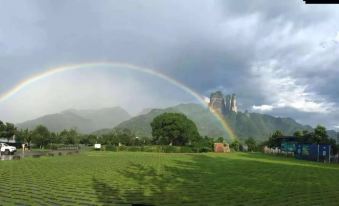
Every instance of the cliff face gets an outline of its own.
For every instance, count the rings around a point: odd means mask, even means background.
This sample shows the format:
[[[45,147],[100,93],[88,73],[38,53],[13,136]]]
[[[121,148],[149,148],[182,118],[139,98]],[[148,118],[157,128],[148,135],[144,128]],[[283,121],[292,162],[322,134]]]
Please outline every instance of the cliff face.
[[[231,111],[232,100],[231,95],[226,95],[225,98],[225,105],[226,109],[225,107],[226,111]]]
[[[236,96],[235,94],[229,95],[224,96],[222,92],[220,91],[216,91],[218,92],[215,92],[210,95],[210,102],[209,106],[210,110],[211,110],[218,113],[223,114],[225,115],[230,113],[233,112],[237,113],[237,109]]]
[[[215,92],[210,95],[210,99],[209,108],[215,112],[219,113],[220,114],[224,114],[226,110],[225,105],[225,101],[223,95],[221,91],[216,91],[218,92]]]
[[[236,96],[235,94],[232,94],[231,101],[231,106],[230,111],[237,113],[237,109]]]

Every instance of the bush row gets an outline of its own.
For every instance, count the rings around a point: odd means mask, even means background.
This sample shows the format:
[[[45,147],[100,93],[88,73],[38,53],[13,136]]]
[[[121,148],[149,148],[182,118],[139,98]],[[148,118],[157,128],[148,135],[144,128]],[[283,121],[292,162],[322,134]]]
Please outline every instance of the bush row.
[[[183,146],[170,146],[166,145],[162,146],[161,145],[149,146],[123,146],[105,145],[107,146],[103,146],[103,150],[110,151],[116,151],[114,152],[123,151],[127,151],[136,152],[140,151],[145,152],[154,152],[173,153],[193,153],[210,152],[213,150],[212,149],[208,147],[203,147]]]
[[[72,150],[79,149],[80,147],[80,145],[74,145],[58,144],[50,144],[46,146],[45,149],[56,150]]]

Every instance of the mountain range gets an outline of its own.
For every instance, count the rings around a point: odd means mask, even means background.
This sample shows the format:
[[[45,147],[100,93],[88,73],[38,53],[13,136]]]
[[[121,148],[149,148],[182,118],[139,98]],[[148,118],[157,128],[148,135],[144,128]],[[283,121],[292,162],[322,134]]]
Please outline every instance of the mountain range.
[[[17,128],[27,128],[31,129],[40,124],[45,125],[49,130],[57,132],[69,128],[77,128],[80,133],[90,133],[100,135],[108,133],[117,128],[127,128],[134,132],[138,136],[151,137],[151,129],[150,124],[155,117],[166,112],[179,112],[184,114],[196,123],[199,132],[202,136],[219,137],[224,137],[229,140],[229,135],[214,115],[210,112],[209,108],[204,107],[200,105],[191,103],[192,104],[180,104],[176,106],[160,109],[147,109],[140,113],[136,116],[132,117],[125,110],[120,107],[116,107],[96,110],[68,110],[55,114],[46,115],[36,119],[17,124]],[[257,113],[239,112],[231,112],[224,116],[226,121],[240,140],[250,137],[254,138],[258,141],[262,141],[267,140],[268,136],[276,130],[280,130],[286,135],[291,135],[297,130],[312,130],[312,127],[300,124],[291,118],[276,117],[264,114]]]
[[[225,137],[229,140],[229,135],[208,108],[206,108],[197,104],[181,104],[176,106],[163,109],[153,109],[148,113],[139,115],[117,125],[115,128],[127,128],[133,131],[138,136],[151,136],[151,129],[150,124],[154,117],[166,112],[177,112],[184,113],[189,118],[195,122],[199,131],[202,136],[221,137]],[[298,123],[294,120],[290,118],[275,117],[268,115],[256,113],[231,112],[225,116],[225,119],[228,124],[233,130],[236,135],[239,139],[244,139],[249,137],[253,137],[259,141],[263,141],[267,139],[270,134],[279,129],[286,135],[292,135],[297,130],[311,130],[312,127]],[[112,130],[107,129],[95,131],[95,134],[100,135],[110,132]]]
[[[79,132],[84,133],[90,133],[103,128],[110,128],[114,127],[120,123],[131,118],[131,116],[125,110],[120,107],[114,107],[110,108],[106,108],[94,110],[79,110],[71,109],[63,111],[59,113],[46,115],[33,120],[31,120],[21,123],[15,125],[19,128],[25,128],[34,129],[36,126],[41,124],[45,126],[51,131],[55,132],[59,132],[65,129],[76,128]]]
[[[225,137],[229,140],[229,135],[212,113],[208,109],[196,104],[182,104],[176,106],[164,109],[155,109],[146,114],[135,117],[123,122],[116,126],[116,128],[127,128],[133,131],[138,135],[143,136],[151,136],[151,131],[150,122],[158,115],[167,112],[180,112],[185,114],[189,118],[195,122],[198,128],[199,132],[202,136],[221,137]],[[297,130],[309,130],[313,128],[300,124],[290,118],[273,117],[273,116],[256,113],[251,113],[233,112],[225,115],[225,119],[228,124],[233,130],[236,135],[239,139],[244,139],[251,136],[260,141],[268,139],[268,136],[278,129],[289,135],[294,133]]]

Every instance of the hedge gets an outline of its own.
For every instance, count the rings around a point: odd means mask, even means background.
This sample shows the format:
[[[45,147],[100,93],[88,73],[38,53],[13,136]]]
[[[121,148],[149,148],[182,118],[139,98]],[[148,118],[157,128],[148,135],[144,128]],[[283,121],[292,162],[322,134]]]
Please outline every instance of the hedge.
[[[120,147],[113,145],[105,145],[104,147],[103,145],[103,150],[116,152],[121,151],[140,152],[140,151],[145,152],[153,152],[172,153],[193,153],[210,152],[213,150],[212,149],[208,147],[202,147],[182,146],[175,146],[163,145],[143,146],[118,146]]]

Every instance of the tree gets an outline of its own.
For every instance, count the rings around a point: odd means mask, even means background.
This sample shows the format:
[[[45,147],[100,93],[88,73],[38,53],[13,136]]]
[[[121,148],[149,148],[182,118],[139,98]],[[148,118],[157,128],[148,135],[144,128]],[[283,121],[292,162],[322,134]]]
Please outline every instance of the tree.
[[[1,130],[0,128],[1,133],[1,137],[2,137],[6,138],[9,143],[9,141],[16,133],[17,131],[17,129],[14,125],[14,124],[8,122],[4,124],[4,123],[1,122],[0,124]]]
[[[127,146],[135,145],[135,142],[138,141],[136,138],[135,134],[130,130],[126,128],[118,128],[113,131],[113,143],[118,144],[120,143]]]
[[[199,152],[206,152],[213,151],[214,143],[215,140],[213,138],[206,136],[204,137],[200,137],[198,141],[194,141],[192,144],[193,148],[194,151]]]
[[[318,125],[317,126],[314,130],[314,143],[321,144],[325,144],[329,143],[329,141],[326,129],[324,126]]]
[[[4,135],[4,134],[6,126],[0,119],[0,138],[5,136]]]
[[[23,133],[23,138],[26,143],[27,143],[29,148],[30,148],[30,147],[32,140],[33,132],[28,130],[29,129],[25,129]]]
[[[32,132],[27,129],[19,129],[21,130],[17,130],[15,136],[16,134],[16,141],[19,142],[25,143],[29,143],[31,142]]]
[[[282,131],[278,130],[276,130],[272,135],[273,139],[274,138],[282,137],[283,135]]]
[[[78,132],[77,133],[76,129],[72,128],[73,129],[67,130],[66,129],[61,132],[59,136],[60,136],[61,140],[64,144],[72,144],[70,145],[78,144],[80,140]]]
[[[302,137],[300,143],[308,144],[312,144],[314,143],[314,139],[315,139],[314,137],[314,133],[306,130],[305,129],[302,133]]]
[[[239,151],[240,149],[240,142],[236,139],[234,140],[233,141],[230,145],[230,148],[234,149],[235,151]]]
[[[154,118],[151,124],[152,130],[152,135],[156,143],[161,144],[166,144],[177,145],[179,146],[188,144],[197,141],[201,138],[194,122],[186,117],[184,114],[178,113],[164,113]]]
[[[23,142],[23,143],[27,143],[28,147],[30,148],[30,147],[32,140],[33,132],[27,129],[23,130],[22,129],[19,131],[17,131],[16,137],[16,141]]]
[[[332,152],[334,155],[338,154],[339,150],[339,144],[336,144],[335,141],[335,139],[333,143],[332,141],[331,148],[332,146]],[[334,143],[334,145],[332,144]]]
[[[53,144],[54,143],[58,143],[59,137],[58,139],[58,134],[54,132],[51,132],[50,134],[49,143]]]
[[[32,137],[32,142],[33,142],[39,146],[41,148],[42,148],[47,145],[50,141],[50,133],[48,129],[46,127],[42,125],[39,125],[34,129]]]
[[[245,143],[248,147],[248,151],[255,151],[256,149],[256,142],[254,138],[250,137],[245,141]]]
[[[268,146],[271,147],[278,147],[280,146],[279,137],[282,137],[283,135],[283,134],[280,130],[276,130],[271,136],[268,141]]]
[[[294,137],[298,138],[302,138],[303,135],[301,131],[295,131],[293,135],[294,135]]]
[[[97,136],[90,134],[92,135],[86,135],[82,136],[81,140],[80,141],[81,144],[90,145],[94,145],[97,141]]]

